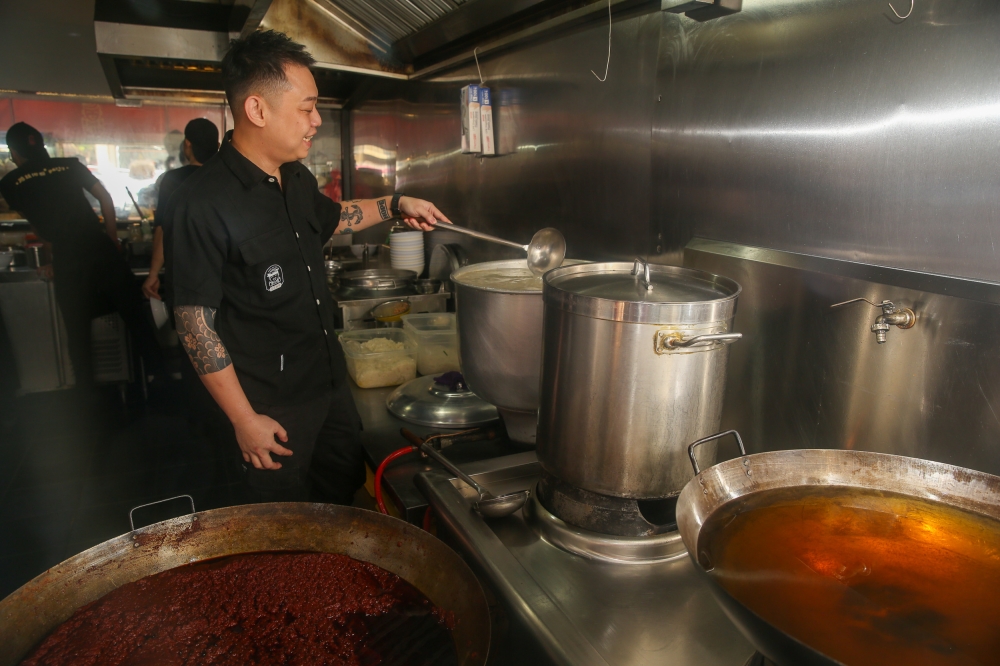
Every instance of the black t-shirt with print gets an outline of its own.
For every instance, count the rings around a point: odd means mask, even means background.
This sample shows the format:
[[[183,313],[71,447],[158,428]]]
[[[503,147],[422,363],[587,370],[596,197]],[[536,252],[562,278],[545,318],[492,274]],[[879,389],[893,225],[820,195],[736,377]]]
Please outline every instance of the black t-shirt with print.
[[[65,246],[72,246],[105,234],[98,217],[83,192],[91,190],[98,180],[77,158],[49,158],[30,161],[6,175],[0,182],[0,192],[10,207],[24,216],[32,225],[39,236],[53,245],[56,252]]]

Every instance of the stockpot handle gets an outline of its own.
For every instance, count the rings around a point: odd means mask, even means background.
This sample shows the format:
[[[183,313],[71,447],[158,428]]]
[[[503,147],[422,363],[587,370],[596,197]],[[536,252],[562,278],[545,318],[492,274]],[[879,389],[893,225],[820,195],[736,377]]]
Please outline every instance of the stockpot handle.
[[[695,474],[699,474],[701,470],[699,468],[694,451],[697,446],[711,441],[716,440],[731,434],[734,435],[739,447],[742,456],[746,456],[746,450],[739,433],[735,430],[730,430],[700,439],[689,445],[688,450],[689,455]]]
[[[681,348],[686,348],[698,345],[702,343],[719,342],[726,344],[730,344],[742,338],[742,333],[721,333],[719,334],[710,334],[698,335],[688,338],[669,336],[664,338],[663,343],[668,349]]]
[[[152,502],[134,507],[129,511],[129,518],[131,531],[135,531],[133,519],[133,514],[135,510],[167,502],[178,499],[187,498],[190,502],[192,514],[196,513],[195,505],[192,496],[185,494]]]

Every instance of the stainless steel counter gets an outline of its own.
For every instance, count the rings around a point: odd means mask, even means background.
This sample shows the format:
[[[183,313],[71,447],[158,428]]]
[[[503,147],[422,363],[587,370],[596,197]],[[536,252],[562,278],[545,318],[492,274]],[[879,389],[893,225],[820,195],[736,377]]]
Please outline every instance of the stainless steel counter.
[[[428,497],[446,534],[472,561],[502,599],[509,615],[533,638],[550,663],[572,665],[743,666],[754,650],[725,616],[699,579],[688,557],[654,563],[630,564],[586,559],[561,550],[539,538],[520,512],[510,517],[487,523],[471,510],[462,493],[472,494],[471,489],[442,471],[419,473],[416,484]],[[496,495],[534,487],[540,471],[534,452],[524,453],[461,466]]]

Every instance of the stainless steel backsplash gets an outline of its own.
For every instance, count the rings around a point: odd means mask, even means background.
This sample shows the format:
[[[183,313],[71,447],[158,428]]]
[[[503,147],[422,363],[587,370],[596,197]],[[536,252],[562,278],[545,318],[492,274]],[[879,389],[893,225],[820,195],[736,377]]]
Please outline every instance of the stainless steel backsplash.
[[[557,226],[565,232],[571,255],[592,260],[644,256],[679,264],[689,240],[698,237],[849,262],[965,278],[890,285],[894,274],[875,271],[866,279],[844,278],[836,265],[774,267],[765,261],[700,254],[696,264],[740,280],[745,290],[735,322],[748,339],[734,347],[723,424],[740,427],[755,450],[813,446],[852,447],[916,455],[1000,473],[1000,299],[955,297],[957,283],[991,293],[1000,275],[1000,5],[989,0],[917,0],[912,16],[900,22],[883,0],[753,0],[738,14],[702,23],[658,11],[615,21],[609,79],[601,84],[590,71],[603,72],[608,26],[597,23],[558,38],[480,59],[485,83],[493,88],[499,157],[481,158],[459,153],[459,87],[479,80],[474,62],[431,80],[376,86],[354,113],[355,154],[369,172],[358,179],[434,200],[454,222],[525,242],[538,227]],[[869,331],[875,310],[826,311],[828,304],[854,296],[900,299],[920,306],[918,326],[908,331],[891,329],[887,345],[877,345]],[[507,249],[448,238],[467,246],[474,261],[516,255]]]

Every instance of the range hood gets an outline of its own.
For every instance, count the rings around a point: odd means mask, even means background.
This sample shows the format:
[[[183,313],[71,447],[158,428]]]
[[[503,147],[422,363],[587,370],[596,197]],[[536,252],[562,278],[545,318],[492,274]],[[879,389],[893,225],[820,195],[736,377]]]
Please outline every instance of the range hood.
[[[279,30],[306,46],[317,60],[315,71],[321,97],[338,105],[369,79],[415,79],[471,56],[475,47],[480,55],[526,35],[537,37],[539,28],[565,26],[608,8],[605,0],[96,0],[94,29],[99,57],[113,95],[121,100],[166,97],[196,101],[223,101],[219,64],[232,38],[244,36],[259,28]],[[651,3],[645,0],[611,0],[617,11]]]

